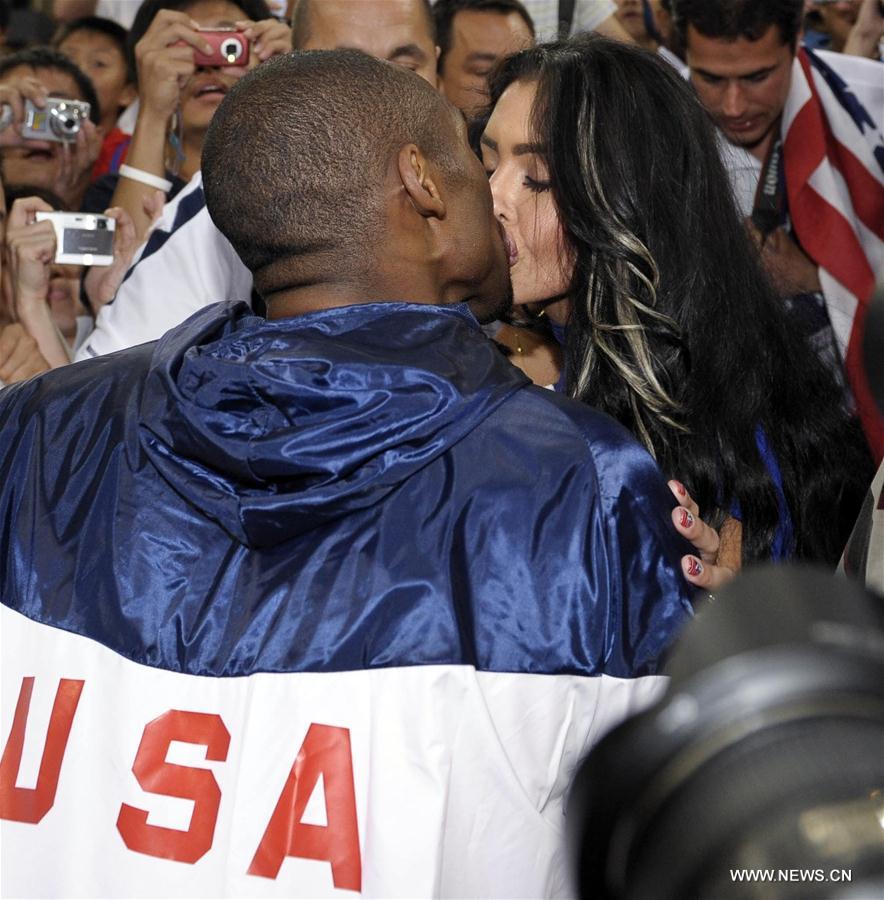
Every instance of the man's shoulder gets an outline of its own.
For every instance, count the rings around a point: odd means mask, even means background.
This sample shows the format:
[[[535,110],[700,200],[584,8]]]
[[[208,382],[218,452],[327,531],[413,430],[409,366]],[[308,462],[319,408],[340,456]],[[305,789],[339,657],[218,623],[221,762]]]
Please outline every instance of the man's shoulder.
[[[84,418],[81,412],[89,411],[89,417],[94,417],[100,406],[108,415],[121,414],[126,408],[125,404],[117,405],[120,398],[130,395],[145,378],[149,370],[154,344],[144,344],[98,358],[86,360],[47,372],[42,375],[0,391],[0,429],[15,421],[21,425],[34,417],[48,421],[60,417],[64,422]]]
[[[618,493],[624,481],[639,480],[646,484],[664,483],[659,468],[647,451],[626,428],[606,414],[585,404],[544,388],[529,385],[513,394],[504,408],[488,420],[485,427],[489,429],[507,429],[507,439],[514,447],[533,448],[550,467],[572,470],[583,467],[587,476],[596,480],[602,494]]]

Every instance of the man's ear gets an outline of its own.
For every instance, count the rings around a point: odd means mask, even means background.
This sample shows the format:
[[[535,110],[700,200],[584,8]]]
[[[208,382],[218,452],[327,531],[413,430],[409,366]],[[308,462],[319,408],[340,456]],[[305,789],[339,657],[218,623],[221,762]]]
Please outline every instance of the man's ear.
[[[400,148],[397,160],[399,178],[416,211],[423,217],[443,219],[446,214],[445,204],[439,192],[435,178],[431,173],[428,161],[420,149],[413,143]]]

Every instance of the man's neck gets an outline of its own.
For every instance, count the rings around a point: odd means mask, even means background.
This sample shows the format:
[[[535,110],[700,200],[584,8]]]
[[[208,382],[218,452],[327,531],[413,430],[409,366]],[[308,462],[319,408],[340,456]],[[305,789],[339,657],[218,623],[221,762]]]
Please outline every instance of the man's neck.
[[[272,320],[298,316],[317,311],[376,302],[406,302],[430,304],[443,301],[436,299],[419,299],[415,293],[380,288],[369,284],[359,285],[347,282],[325,282],[277,292],[267,297],[267,317]]]
[[[781,118],[779,118],[764,136],[755,146],[744,148],[763,164],[766,160],[774,142],[779,135],[780,131]]]

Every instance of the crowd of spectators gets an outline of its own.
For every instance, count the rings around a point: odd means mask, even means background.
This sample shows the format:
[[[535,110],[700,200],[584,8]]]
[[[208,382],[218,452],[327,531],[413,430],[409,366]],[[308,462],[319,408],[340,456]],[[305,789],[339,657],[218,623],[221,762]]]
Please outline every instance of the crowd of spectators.
[[[659,580],[641,596],[649,621],[664,608],[655,646],[665,644],[687,607],[688,584],[712,592],[747,563],[796,559],[836,567],[884,453],[883,417],[871,396],[860,350],[866,309],[884,266],[884,4],[876,0],[180,0],[49,0],[28,5],[0,1],[0,199],[0,405],[16,384],[51,375],[56,408],[67,376],[78,390],[95,359],[175,335],[206,333],[218,304],[241,300],[262,322],[341,305],[355,279],[378,300],[407,299],[427,284],[430,297],[468,301],[497,357],[520,379],[602,411],[623,425],[669,482],[671,511],[633,466],[610,477],[641,480],[650,510],[664,509],[668,536],[616,537],[618,553],[660,553]],[[395,188],[418,217],[393,232],[369,194],[388,174],[370,158],[336,159],[339,144],[355,156],[360,134],[379,154],[386,141],[420,133],[430,158],[399,156]],[[339,79],[327,56],[285,107],[279,74],[302,65],[289,51],[356,51],[410,71],[424,81],[418,90],[345,53]],[[107,266],[59,259],[70,249],[48,214],[73,213],[91,229],[106,215],[115,237]],[[360,78],[433,112],[433,128],[396,114],[392,100],[360,110]],[[463,187],[474,177],[448,171],[481,161],[490,184],[451,207],[433,183],[437,170]],[[386,256],[381,275],[357,265],[368,224],[388,233],[369,253]],[[53,130],[52,105],[74,100],[89,107],[68,134]],[[482,254],[509,258],[513,304],[495,271],[482,272]],[[433,161],[463,131],[470,164]],[[280,174],[286,148],[267,154],[276,134],[299,149],[299,163]],[[584,498],[563,452],[555,464],[578,505]],[[542,410],[526,405],[521,428],[552,429]],[[0,414],[11,459],[16,417]],[[623,507],[615,514],[631,521],[652,514]],[[640,674],[655,674],[655,662],[644,658]],[[643,640],[611,631],[610,641]],[[252,111],[238,99],[252,90]]]

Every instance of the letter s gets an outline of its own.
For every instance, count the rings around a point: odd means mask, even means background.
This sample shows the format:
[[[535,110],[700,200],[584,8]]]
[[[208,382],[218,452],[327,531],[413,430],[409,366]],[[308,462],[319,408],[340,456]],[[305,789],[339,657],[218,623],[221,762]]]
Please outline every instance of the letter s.
[[[148,792],[192,800],[194,804],[190,825],[186,831],[147,824],[148,812],[122,803],[116,826],[128,849],[148,855],[194,864],[212,847],[221,793],[213,773],[207,769],[166,763],[166,758],[171,742],[176,741],[206,746],[206,760],[226,761],[231,737],[219,715],[176,710],[170,710],[146,725],[132,769],[141,788]]]

